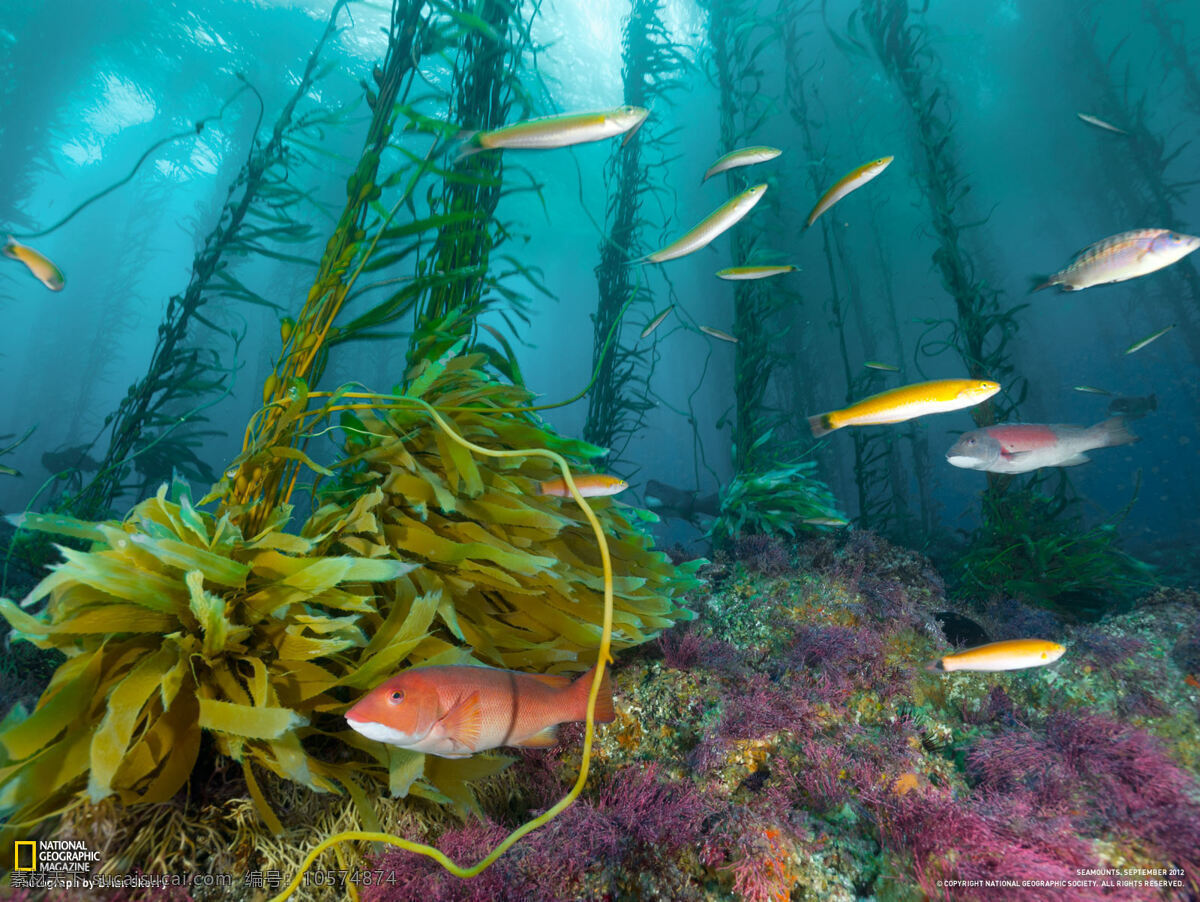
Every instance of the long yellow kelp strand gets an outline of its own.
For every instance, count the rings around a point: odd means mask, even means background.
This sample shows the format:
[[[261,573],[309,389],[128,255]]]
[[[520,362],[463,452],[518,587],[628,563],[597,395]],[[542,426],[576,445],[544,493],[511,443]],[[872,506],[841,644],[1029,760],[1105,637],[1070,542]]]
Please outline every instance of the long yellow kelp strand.
[[[580,795],[587,779],[594,736],[594,720],[595,706],[610,654],[614,599],[612,565],[607,541],[598,519],[575,485],[569,465],[560,454],[546,449],[493,450],[478,446],[457,433],[439,414],[434,407],[419,399],[397,396],[396,401],[411,403],[424,409],[443,432],[453,441],[477,454],[497,458],[523,457],[533,455],[548,458],[558,465],[568,490],[587,518],[597,539],[601,560],[604,584],[604,605],[598,657],[588,697],[583,747],[578,777],[569,792],[551,808],[514,830],[485,857],[473,866],[464,867],[455,863],[435,847],[388,834],[357,831],[347,831],[330,836],[309,852],[296,876],[271,902],[282,902],[298,889],[305,874],[323,852],[342,843],[352,841],[381,842],[432,858],[457,877],[468,878],[479,875],[523,836],[547,823],[571,805]]]

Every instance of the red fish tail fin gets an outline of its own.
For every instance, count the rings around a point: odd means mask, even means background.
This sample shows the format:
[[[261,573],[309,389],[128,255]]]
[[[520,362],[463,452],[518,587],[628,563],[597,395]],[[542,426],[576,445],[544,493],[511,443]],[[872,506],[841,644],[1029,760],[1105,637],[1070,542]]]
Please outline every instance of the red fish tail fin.
[[[1138,442],[1140,438],[1128,429],[1126,419],[1120,415],[1104,421],[1091,428],[1096,434],[1097,438],[1103,441],[1103,447],[1108,447]]]
[[[613,702],[611,679],[611,672],[607,667],[604,672],[594,711],[594,723],[608,723],[614,721],[616,717]],[[575,720],[585,720],[589,693],[593,681],[595,668],[594,667],[578,678],[567,690],[572,693],[576,708]]]
[[[1057,283],[1054,276],[1039,275],[1031,277],[1031,283],[1030,294],[1053,286]]]
[[[820,437],[840,427],[833,424],[828,413],[818,414],[807,418],[811,430],[814,437]]]

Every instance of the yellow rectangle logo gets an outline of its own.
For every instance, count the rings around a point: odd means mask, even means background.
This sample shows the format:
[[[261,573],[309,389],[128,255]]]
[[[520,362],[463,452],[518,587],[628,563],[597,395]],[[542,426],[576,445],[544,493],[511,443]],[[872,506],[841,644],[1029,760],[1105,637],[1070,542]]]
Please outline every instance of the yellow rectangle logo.
[[[14,841],[14,871],[30,872],[36,870],[37,864],[37,841]],[[28,863],[23,863],[23,852],[24,860]]]

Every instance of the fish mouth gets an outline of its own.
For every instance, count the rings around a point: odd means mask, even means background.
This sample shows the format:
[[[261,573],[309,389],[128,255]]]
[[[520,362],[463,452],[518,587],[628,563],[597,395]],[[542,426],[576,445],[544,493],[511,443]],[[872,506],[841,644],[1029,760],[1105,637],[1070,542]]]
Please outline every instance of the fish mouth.
[[[978,469],[985,465],[985,462],[977,458],[963,455],[948,454],[946,458],[948,463],[956,467],[971,469]]]
[[[406,747],[416,743],[420,740],[412,734],[403,732],[387,725],[376,721],[353,719],[347,714],[346,718],[349,726],[357,732],[370,739],[391,745]]]

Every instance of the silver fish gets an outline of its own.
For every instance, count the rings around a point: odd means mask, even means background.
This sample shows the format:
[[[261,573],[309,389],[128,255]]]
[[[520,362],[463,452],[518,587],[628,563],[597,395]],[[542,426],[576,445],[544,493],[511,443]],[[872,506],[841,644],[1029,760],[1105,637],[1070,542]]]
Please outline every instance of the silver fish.
[[[1035,285],[1033,292],[1056,285],[1069,292],[1098,285],[1123,281],[1146,275],[1177,262],[1200,247],[1200,238],[1164,229],[1141,229],[1118,234],[1102,240],[1080,251],[1067,267]]]

